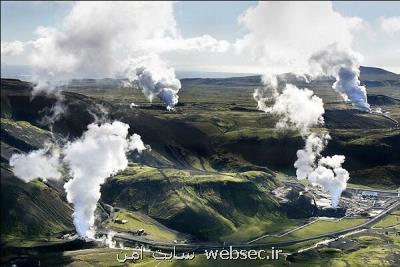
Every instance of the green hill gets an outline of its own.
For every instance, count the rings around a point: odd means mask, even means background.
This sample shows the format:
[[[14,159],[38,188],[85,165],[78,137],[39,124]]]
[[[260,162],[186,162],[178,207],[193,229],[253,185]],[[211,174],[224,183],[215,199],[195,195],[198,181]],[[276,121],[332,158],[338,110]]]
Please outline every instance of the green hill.
[[[43,238],[48,238],[63,231],[69,230],[73,229],[72,218],[72,208],[67,204],[62,192],[62,184],[46,184],[39,180],[26,183],[16,178],[13,174],[8,164],[10,158],[13,153],[17,153],[25,152],[42,147],[45,140],[48,140],[50,136],[49,132],[32,125],[28,122],[18,121],[2,118],[1,124],[1,215],[2,243],[10,244],[14,245],[23,240],[37,240]]]

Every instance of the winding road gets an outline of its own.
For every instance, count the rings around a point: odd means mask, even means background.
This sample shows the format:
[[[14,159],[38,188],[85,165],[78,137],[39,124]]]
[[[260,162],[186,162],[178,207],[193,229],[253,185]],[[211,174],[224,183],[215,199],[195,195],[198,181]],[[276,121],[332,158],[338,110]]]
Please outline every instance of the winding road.
[[[334,238],[355,231],[369,228],[380,220],[389,215],[394,210],[399,208],[400,204],[400,199],[397,199],[394,203],[390,205],[383,211],[381,213],[362,224],[339,231],[322,234],[306,238],[272,243],[254,243],[250,242],[237,244],[233,243],[203,243],[199,242],[193,243],[188,243],[184,244],[182,243],[162,242],[154,241],[143,238],[124,232],[115,233],[114,238],[137,245],[143,245],[155,250],[172,251],[174,248],[178,251],[201,251],[215,249],[222,249],[231,246],[238,249],[255,249],[276,247],[292,245],[294,244],[312,240],[329,237]],[[102,234],[107,234],[108,230],[99,230]],[[262,239],[260,237],[256,240]]]

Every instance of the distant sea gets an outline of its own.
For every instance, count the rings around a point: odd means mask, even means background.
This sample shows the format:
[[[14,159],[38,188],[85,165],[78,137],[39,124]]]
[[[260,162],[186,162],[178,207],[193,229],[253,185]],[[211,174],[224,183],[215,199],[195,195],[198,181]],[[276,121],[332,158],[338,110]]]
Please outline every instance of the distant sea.
[[[219,78],[240,77],[256,75],[253,73],[241,73],[219,72],[213,72],[191,71],[181,71],[177,70],[176,75],[178,79],[191,78]],[[11,78],[25,80],[29,81],[32,77],[32,71],[30,67],[26,65],[15,65],[1,64],[1,78]],[[89,78],[91,77],[86,77]]]
[[[1,64],[1,78],[10,78],[23,80],[27,81],[31,80],[32,76],[32,71],[30,67],[25,65],[15,65]]]

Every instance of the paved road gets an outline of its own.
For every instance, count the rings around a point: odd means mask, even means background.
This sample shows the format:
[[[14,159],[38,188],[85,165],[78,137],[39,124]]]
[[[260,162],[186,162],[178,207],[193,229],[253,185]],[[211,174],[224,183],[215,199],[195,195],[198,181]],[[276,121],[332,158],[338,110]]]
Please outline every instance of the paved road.
[[[116,233],[114,237],[135,244],[144,245],[156,250],[158,249],[167,251],[171,250],[175,247],[177,251],[200,251],[225,248],[231,246],[234,248],[243,249],[252,249],[267,248],[285,246],[326,237],[335,237],[355,231],[371,227],[374,224],[388,215],[400,206],[400,200],[396,200],[394,204],[390,205],[386,210],[362,224],[357,226],[334,232],[323,234],[301,239],[270,243],[233,244],[225,243],[226,244],[218,243],[191,243],[187,244],[155,241],[150,240],[127,233]],[[106,230],[101,231],[106,234]]]
[[[369,192],[375,192],[379,193],[379,196],[396,197],[398,196],[399,192],[393,190],[389,190],[371,189],[361,188],[351,187],[353,188],[348,188],[344,191],[353,192],[351,193]]]

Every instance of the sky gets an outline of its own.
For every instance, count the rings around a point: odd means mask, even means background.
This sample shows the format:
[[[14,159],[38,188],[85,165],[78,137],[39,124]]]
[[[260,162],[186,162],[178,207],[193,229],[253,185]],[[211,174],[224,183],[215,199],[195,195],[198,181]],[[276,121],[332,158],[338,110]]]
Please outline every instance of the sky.
[[[386,29],[383,25],[384,18],[400,18],[400,2],[391,2],[377,1],[359,2],[343,1],[341,2],[333,2],[333,8],[343,16],[357,18],[358,22],[352,31],[353,38],[352,48],[363,56],[362,65],[368,66],[381,67],[394,72],[400,73],[400,19],[394,20]],[[190,2],[177,2],[173,4],[173,14],[179,36],[187,39],[207,35],[219,41],[226,41],[232,44],[245,36],[248,30],[239,23],[239,19],[248,9],[257,5],[256,1]],[[2,64],[15,65],[29,65],[29,51],[24,53],[5,53],[7,47],[2,44],[16,41],[27,42],[38,38],[35,32],[40,26],[55,28],[62,27],[64,19],[70,12],[73,4],[69,2],[13,2],[1,1],[1,31],[2,53]],[[204,71],[250,73],[259,72],[259,67],[248,56],[236,53],[234,48],[223,52],[193,50],[188,49],[184,51],[172,51],[163,52],[162,56],[169,65],[180,71]]]

